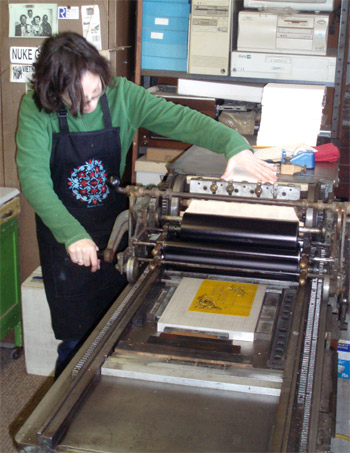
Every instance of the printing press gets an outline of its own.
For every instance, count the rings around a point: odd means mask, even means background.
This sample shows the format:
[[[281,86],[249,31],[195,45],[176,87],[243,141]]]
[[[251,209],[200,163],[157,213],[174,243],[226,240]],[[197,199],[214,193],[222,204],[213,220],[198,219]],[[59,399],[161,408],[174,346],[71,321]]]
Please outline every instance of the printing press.
[[[126,275],[129,283],[16,436],[22,451],[157,452],[330,451],[331,439],[334,435],[337,368],[337,341],[340,329],[344,329],[349,297],[349,277],[348,272],[350,203],[334,201],[333,191],[337,181],[337,164],[320,164],[313,170],[307,170],[298,175],[280,177],[276,184],[242,181],[224,181],[219,178],[171,171],[162,183],[153,187],[133,186],[121,187],[118,180],[110,180],[111,187],[129,197],[129,209],[118,216],[104,257]],[[118,245],[126,232],[128,236],[128,248],[118,252]]]

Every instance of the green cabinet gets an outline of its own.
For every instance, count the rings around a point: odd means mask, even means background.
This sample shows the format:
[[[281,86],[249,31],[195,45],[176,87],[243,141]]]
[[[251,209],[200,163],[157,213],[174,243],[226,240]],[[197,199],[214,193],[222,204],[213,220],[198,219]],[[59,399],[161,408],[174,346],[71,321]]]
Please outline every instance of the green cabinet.
[[[0,341],[12,330],[14,330],[15,340],[15,345],[17,348],[22,346],[21,300],[21,292],[19,268],[18,235],[18,227],[17,216],[19,212],[19,197],[15,197],[0,206],[0,303]]]

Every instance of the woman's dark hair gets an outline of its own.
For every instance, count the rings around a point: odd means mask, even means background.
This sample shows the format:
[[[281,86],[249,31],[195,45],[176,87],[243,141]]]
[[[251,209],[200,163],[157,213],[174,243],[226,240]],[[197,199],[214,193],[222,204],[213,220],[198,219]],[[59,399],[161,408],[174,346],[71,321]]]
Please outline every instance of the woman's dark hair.
[[[88,42],[85,38],[78,34],[73,32],[64,32],[51,37],[45,40],[36,63],[34,63],[34,73],[32,81],[32,86],[34,90],[33,98],[39,110],[43,109],[49,113],[57,111],[62,106],[63,100],[62,96],[68,94],[71,102],[70,112],[76,117],[79,111],[83,114],[84,102],[84,95],[81,83],[81,79],[84,73],[88,71],[99,76],[103,86],[107,86],[111,84],[112,77],[110,67],[108,61],[102,57],[96,48]]]

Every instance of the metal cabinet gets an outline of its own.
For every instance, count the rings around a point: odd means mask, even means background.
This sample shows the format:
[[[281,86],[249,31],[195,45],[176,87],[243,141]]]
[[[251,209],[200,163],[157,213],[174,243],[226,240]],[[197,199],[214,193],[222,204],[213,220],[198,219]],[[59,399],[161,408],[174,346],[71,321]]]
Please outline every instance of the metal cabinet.
[[[18,237],[18,224],[17,219],[20,209],[19,196],[15,196],[0,205],[0,279],[0,340],[3,340],[8,333],[14,330],[15,342],[15,347],[12,352],[12,357],[17,359],[22,343],[21,304],[21,296],[19,266]],[[18,189],[2,189],[6,198],[11,197],[11,195],[18,193]],[[0,197],[0,203],[2,198],[4,197]]]

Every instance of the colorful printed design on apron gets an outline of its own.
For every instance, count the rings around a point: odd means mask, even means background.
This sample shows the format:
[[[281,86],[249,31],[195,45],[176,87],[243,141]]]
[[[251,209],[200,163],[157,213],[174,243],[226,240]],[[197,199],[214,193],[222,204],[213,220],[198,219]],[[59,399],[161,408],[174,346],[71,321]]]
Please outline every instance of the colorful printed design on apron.
[[[93,159],[73,170],[70,178],[68,178],[68,185],[72,191],[74,197],[82,202],[95,205],[102,202],[105,198],[106,199],[110,191],[106,183],[107,177],[104,167],[103,162],[98,160]]]

